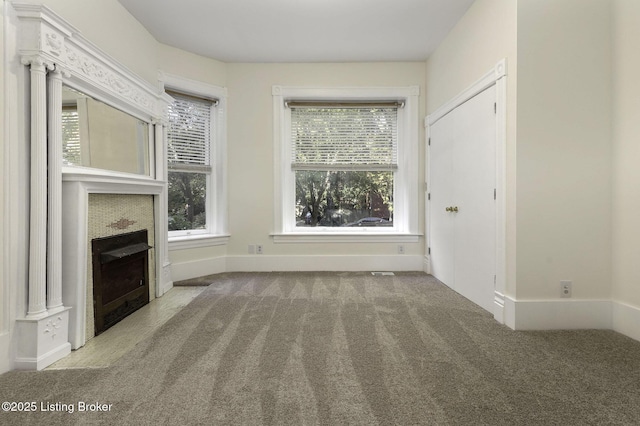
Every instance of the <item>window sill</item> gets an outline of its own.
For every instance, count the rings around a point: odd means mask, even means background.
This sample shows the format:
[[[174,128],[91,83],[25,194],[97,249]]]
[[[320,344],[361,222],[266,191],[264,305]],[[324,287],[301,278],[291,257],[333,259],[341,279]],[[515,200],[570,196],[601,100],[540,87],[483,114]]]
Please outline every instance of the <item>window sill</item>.
[[[214,246],[226,245],[229,241],[230,235],[226,234],[217,235],[207,234],[202,234],[198,235],[181,236],[173,237],[169,237],[169,251]]]
[[[331,232],[291,232],[287,233],[271,234],[275,243],[414,243],[418,242],[422,234],[398,233],[374,233],[352,232],[354,233],[344,232],[339,233]]]

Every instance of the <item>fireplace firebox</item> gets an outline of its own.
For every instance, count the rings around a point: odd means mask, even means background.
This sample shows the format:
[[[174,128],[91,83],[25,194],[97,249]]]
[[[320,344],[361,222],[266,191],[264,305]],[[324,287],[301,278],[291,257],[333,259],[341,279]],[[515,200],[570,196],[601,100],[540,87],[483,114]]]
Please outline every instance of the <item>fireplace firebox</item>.
[[[95,335],[99,334],[140,308],[149,303],[149,259],[148,250],[152,248],[148,243],[148,236],[147,229],[108,237],[92,239],[93,289]]]

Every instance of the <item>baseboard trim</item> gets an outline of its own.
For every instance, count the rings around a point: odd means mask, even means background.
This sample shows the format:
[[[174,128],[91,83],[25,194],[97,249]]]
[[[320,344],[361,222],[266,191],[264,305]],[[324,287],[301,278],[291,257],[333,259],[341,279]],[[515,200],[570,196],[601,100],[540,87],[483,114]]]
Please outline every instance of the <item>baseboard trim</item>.
[[[66,343],[38,357],[16,357],[14,366],[16,370],[41,370],[59,360],[65,357],[71,353],[71,343]]]
[[[281,256],[261,255],[250,255],[246,256],[227,256],[227,272],[258,272],[281,271],[410,271],[423,271],[423,257],[419,255],[395,255],[389,256],[381,255],[330,255],[326,256],[308,255]]]
[[[172,263],[171,266],[172,287],[175,282],[226,272],[226,257],[220,257],[218,258],[212,258],[202,259],[179,263]]]
[[[543,330],[596,329],[612,329],[612,304],[610,300],[577,300],[573,299],[559,300],[517,300],[505,295],[504,312],[505,324],[515,330]]]
[[[264,255],[245,255],[203,259],[180,263],[172,263],[171,268],[173,282],[196,278],[208,275],[227,272],[260,272],[283,271],[417,271],[424,271],[423,256],[417,255],[394,255],[390,256],[370,255],[356,255],[352,256],[338,255],[321,256],[311,255],[287,256]]]
[[[169,281],[171,282],[167,282],[163,283],[162,290],[162,294],[166,293],[174,287],[173,282],[174,281]]]
[[[501,293],[495,290],[494,295],[494,319],[501,324],[505,324],[505,296]]]
[[[633,339],[640,341],[640,308],[617,301],[612,301],[612,329]]]

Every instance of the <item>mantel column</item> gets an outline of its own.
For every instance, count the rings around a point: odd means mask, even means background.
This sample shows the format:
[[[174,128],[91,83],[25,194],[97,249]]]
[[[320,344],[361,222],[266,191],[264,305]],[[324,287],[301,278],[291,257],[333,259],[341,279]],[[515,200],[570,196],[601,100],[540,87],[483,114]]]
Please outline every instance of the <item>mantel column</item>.
[[[173,287],[173,281],[171,276],[171,272],[168,245],[168,224],[166,220],[156,221],[157,238],[156,239],[156,254],[159,260],[159,271],[156,288],[156,296],[161,296]],[[161,181],[168,182],[167,172],[166,151],[166,128],[169,123],[164,120],[160,119],[155,121],[154,120],[155,134],[156,168],[156,179]],[[168,201],[167,188],[157,196],[158,204],[157,217],[165,217],[168,210]]]
[[[55,69],[49,73],[48,97],[48,223],[47,260],[47,309],[51,314],[65,309],[62,302],[62,160],[62,77],[60,68],[57,64]]]
[[[22,63],[30,66],[31,109],[30,174],[30,228],[29,251],[28,304],[26,316],[16,320],[16,333],[18,341],[15,365],[18,369],[41,369],[69,354],[72,348],[68,341],[69,319],[69,308],[62,307],[62,288],[60,255],[61,250],[61,161],[56,158],[61,152],[61,146],[51,149],[53,157],[49,159],[47,135],[48,125],[47,109],[52,108],[52,145],[61,135],[61,127],[57,123],[61,118],[61,81],[59,72],[54,72],[51,77],[51,92],[47,93],[47,71],[54,67],[38,56],[22,57]],[[53,169],[48,171],[48,159]],[[49,95],[52,99],[48,106],[47,99]],[[47,190],[52,191],[49,199]],[[47,260],[47,251],[51,257]]]
[[[41,57],[23,58],[23,64],[30,65],[31,109],[31,132],[30,155],[31,159],[30,184],[30,233],[29,256],[28,307],[26,318],[31,320],[47,316],[46,299],[47,247],[47,215],[48,211],[47,194],[47,103],[46,77],[47,70],[50,66]]]

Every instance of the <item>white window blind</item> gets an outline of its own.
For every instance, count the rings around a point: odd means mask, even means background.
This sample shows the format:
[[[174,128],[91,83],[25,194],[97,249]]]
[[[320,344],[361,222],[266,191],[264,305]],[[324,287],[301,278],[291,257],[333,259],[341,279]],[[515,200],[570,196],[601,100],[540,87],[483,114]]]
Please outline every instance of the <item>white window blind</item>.
[[[385,107],[362,105],[355,104],[351,105],[339,104],[335,106],[297,106],[292,102],[291,114],[292,168],[296,170],[397,170],[397,144],[398,140],[397,121],[397,106]]]
[[[62,114],[63,144],[63,161],[65,165],[81,165],[81,150],[80,139],[79,118],[78,113],[76,108],[69,108],[63,107]]]
[[[168,165],[170,170],[188,170],[210,172],[211,168],[210,148],[211,134],[211,111],[214,101],[190,96],[173,92],[168,92],[174,99],[168,110],[169,122],[167,135],[168,139]]]

